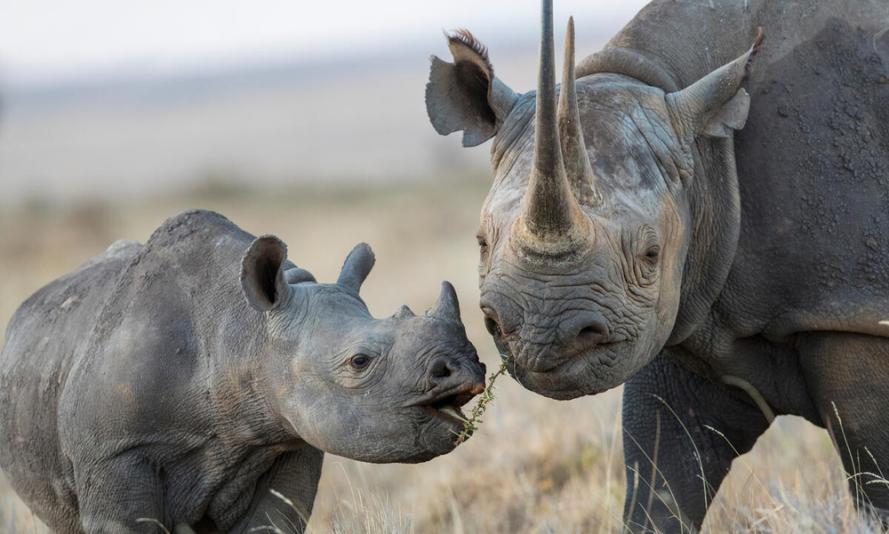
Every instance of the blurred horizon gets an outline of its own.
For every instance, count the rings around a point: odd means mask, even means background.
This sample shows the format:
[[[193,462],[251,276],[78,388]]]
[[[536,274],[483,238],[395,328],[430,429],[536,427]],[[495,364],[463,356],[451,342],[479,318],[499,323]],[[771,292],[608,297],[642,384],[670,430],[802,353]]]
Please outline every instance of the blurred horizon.
[[[387,0],[383,2],[290,2],[283,0],[240,1],[236,0],[195,0],[185,3],[166,0],[136,4],[105,0],[81,0],[75,4],[46,0],[19,2],[1,0],[0,5],[0,75],[11,86],[52,84],[116,72],[187,70],[202,66],[246,63],[271,57],[305,60],[337,59],[355,53],[365,55],[413,43],[428,43],[440,37],[441,30],[461,27],[487,34],[481,37],[492,39],[519,34],[533,44],[539,28],[539,1],[517,2],[494,0],[480,3],[464,0],[424,4],[421,9],[408,0]],[[559,0],[554,7],[556,20],[564,23],[571,14],[587,28],[606,29],[629,19],[645,1],[618,2],[614,0]]]
[[[536,75],[539,3],[496,0],[477,5],[464,0],[420,6],[401,0],[372,4],[356,2],[314,4],[268,1],[257,4],[200,1],[186,5],[164,1],[128,7],[109,0],[84,0],[73,7],[43,0],[24,3],[0,0],[0,206],[118,200],[177,193],[195,188],[277,188],[303,184],[352,184],[422,182],[487,171],[488,145],[468,150],[461,148],[459,132],[444,140],[429,126],[423,101],[430,54],[450,59],[442,29],[466,27],[487,45],[498,76],[520,92],[532,89]],[[564,0],[555,4],[559,46],[569,14],[576,16],[579,56],[595,52],[645,2]]]

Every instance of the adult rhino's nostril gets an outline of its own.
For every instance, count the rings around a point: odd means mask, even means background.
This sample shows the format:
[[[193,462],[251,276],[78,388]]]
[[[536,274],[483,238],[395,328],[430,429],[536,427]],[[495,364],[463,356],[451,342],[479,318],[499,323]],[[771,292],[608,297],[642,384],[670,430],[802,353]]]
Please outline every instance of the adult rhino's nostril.
[[[490,335],[497,337],[502,337],[502,330],[496,320],[490,317],[486,316],[484,319],[484,323],[486,328]]]
[[[598,344],[604,340],[607,334],[607,327],[602,323],[594,323],[583,328],[577,333],[577,338],[586,342],[594,343]]]
[[[607,341],[609,334],[608,327],[602,315],[594,312],[588,312],[576,316],[570,319],[562,326],[563,336],[563,342],[571,352],[578,353],[584,352],[592,349],[602,343]]]

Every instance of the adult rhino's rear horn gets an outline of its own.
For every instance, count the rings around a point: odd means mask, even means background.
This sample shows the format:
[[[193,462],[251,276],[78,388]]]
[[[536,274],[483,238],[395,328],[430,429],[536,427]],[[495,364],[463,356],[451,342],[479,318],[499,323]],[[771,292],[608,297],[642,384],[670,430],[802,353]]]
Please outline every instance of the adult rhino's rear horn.
[[[558,104],[558,128],[566,173],[574,193],[580,202],[589,205],[597,204],[602,200],[596,189],[596,181],[586,149],[580,119],[575,82],[575,37],[573,17],[570,16],[566,32],[563,75]]]
[[[540,61],[536,102],[534,160],[527,190],[525,195],[521,226],[525,244],[541,254],[561,248],[557,245],[572,241],[571,237],[575,234],[584,217],[571,189],[562,155],[556,106],[555,70],[552,0],[542,0],[542,33],[540,45]]]

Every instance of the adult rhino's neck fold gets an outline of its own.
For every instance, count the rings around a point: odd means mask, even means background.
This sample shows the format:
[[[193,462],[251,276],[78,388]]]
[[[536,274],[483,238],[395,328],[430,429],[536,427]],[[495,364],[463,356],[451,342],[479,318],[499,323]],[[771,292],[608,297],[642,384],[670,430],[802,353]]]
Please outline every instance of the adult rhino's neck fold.
[[[684,341],[704,322],[726,283],[736,256],[741,224],[741,208],[733,136],[723,139],[700,139],[695,146],[695,174],[688,188],[687,196],[691,218],[689,226],[689,244],[684,267],[678,314],[667,345],[677,345]]]

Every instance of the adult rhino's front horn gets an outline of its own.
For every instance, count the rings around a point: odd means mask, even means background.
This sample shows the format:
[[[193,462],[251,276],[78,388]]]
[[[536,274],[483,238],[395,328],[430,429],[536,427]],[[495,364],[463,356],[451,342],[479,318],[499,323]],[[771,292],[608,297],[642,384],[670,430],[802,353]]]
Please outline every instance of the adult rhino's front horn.
[[[580,124],[576,93],[574,87],[574,55],[573,20],[569,22],[566,44],[564,76],[557,115],[552,0],[544,0],[542,4],[542,34],[540,46],[540,60],[536,101],[534,158],[519,228],[522,246],[539,254],[559,254],[568,250],[586,233],[587,224],[575,194],[588,201],[595,201],[593,173],[587,156]]]

